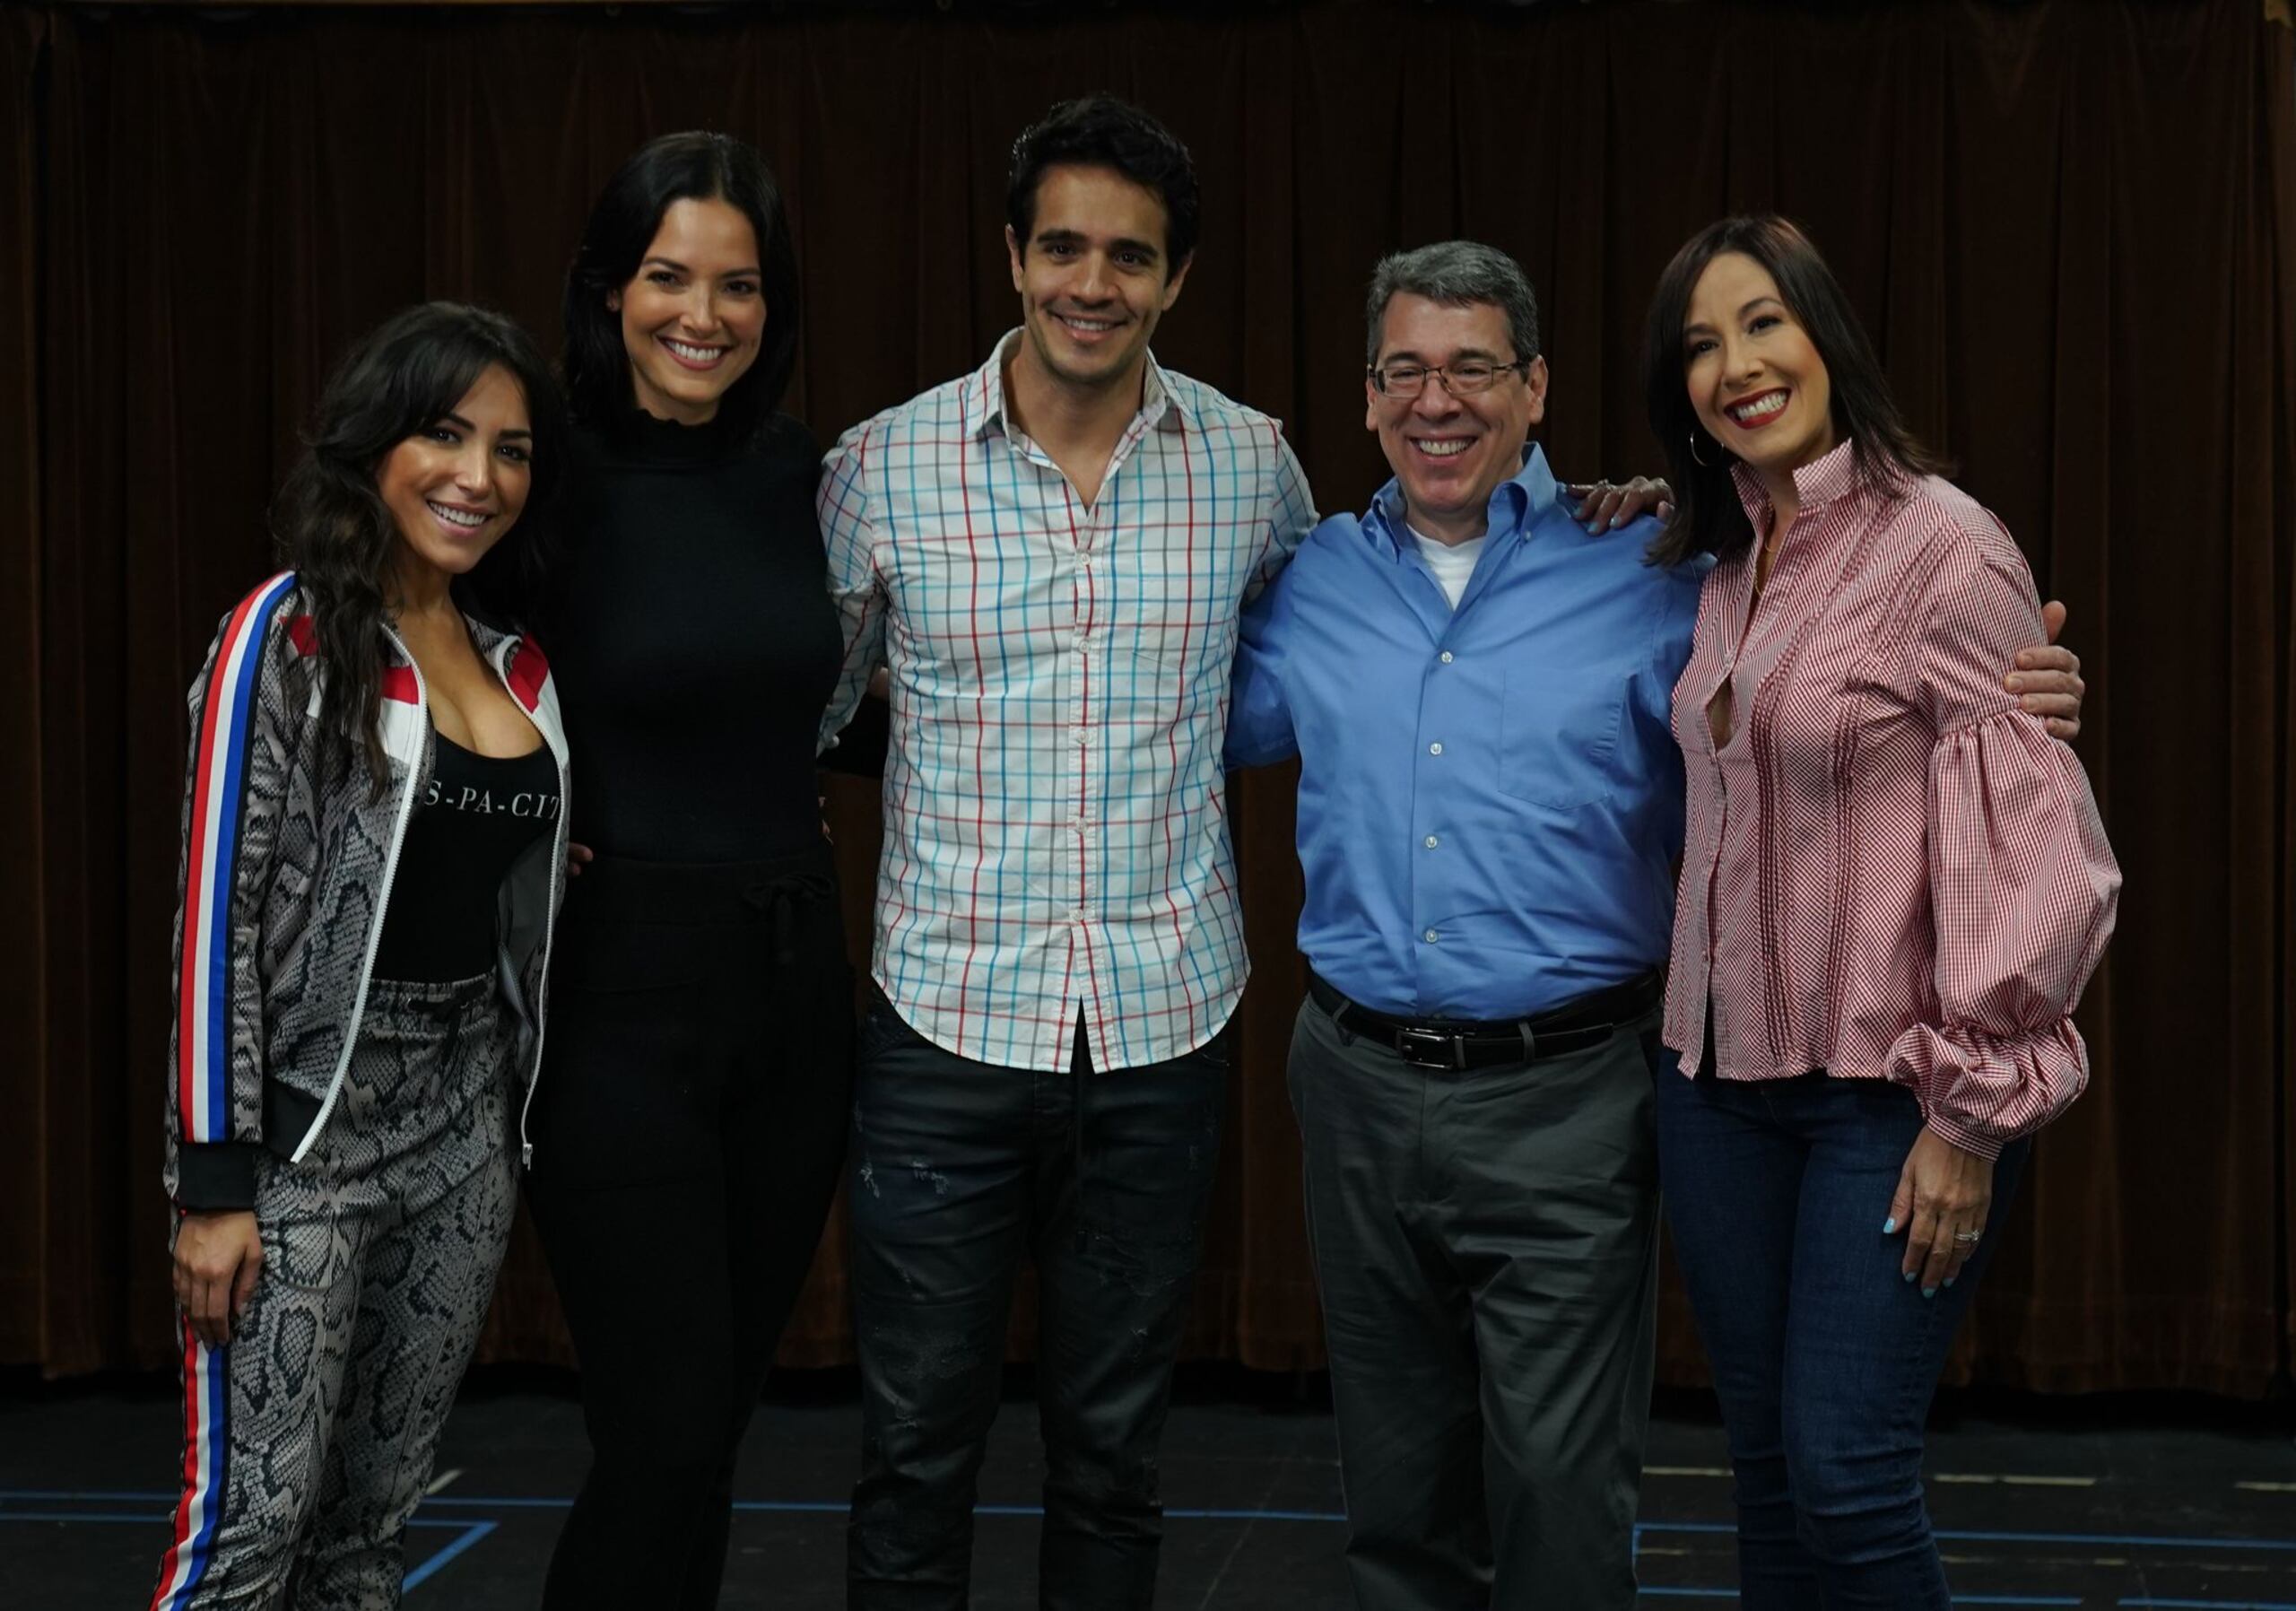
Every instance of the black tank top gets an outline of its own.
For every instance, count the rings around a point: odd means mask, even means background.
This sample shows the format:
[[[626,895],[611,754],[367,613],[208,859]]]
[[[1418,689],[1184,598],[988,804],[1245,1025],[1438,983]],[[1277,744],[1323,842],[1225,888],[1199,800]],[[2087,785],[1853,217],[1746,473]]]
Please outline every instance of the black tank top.
[[[456,981],[494,972],[498,945],[498,896],[502,881],[517,857],[537,839],[553,832],[561,809],[557,763],[546,745],[519,757],[500,758],[477,754],[436,734],[432,778],[407,823],[391,887],[374,970],[377,978],[406,982]]]

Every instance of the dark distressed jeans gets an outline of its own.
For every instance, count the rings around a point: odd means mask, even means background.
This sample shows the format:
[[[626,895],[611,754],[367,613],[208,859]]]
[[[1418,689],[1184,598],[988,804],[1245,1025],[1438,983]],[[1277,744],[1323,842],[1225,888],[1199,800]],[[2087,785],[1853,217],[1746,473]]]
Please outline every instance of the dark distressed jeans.
[[[1694,1082],[1668,1068],[1657,1075],[1657,1130],[1668,1218],[1698,1329],[1710,1361],[1733,1459],[1742,1606],[1748,1611],[1946,1611],[1951,1600],[1919,1480],[1926,1417],[1953,1336],[1997,1243],[2030,1144],[2013,1142],[1997,1161],[1987,1232],[1956,1283],[1928,1298],[1900,1275],[1905,1240],[1882,1233],[1904,1162],[1924,1123],[1915,1097],[1903,1086],[1875,1078],[1831,1079],[1821,1072],[1777,1081],[1724,1082],[1705,1070]]]
[[[1189,1303],[1225,1105],[1227,1036],[1170,1063],[1095,1073],[1080,1040],[1071,1068],[1049,1074],[970,1062],[927,1042],[880,998],[865,1016],[854,1108],[856,1170],[850,1189],[854,1310],[863,1396],[864,1469],[852,1500],[848,1540],[849,1607],[963,1607],[968,1602],[977,1478],[998,1404],[1013,1284],[1024,1252],[1034,1258],[1040,1284],[1039,1396],[1047,1470],[1039,1566],[1039,1604],[1057,1611],[1151,1606],[1162,1528],[1156,1461],[1174,1362]]]

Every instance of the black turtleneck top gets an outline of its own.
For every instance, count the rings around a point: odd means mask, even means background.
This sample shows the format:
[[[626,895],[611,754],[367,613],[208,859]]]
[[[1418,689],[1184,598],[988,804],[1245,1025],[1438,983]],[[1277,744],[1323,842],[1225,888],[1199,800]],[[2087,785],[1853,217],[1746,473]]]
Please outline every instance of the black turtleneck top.
[[[566,551],[556,569],[542,640],[559,684],[574,778],[570,838],[601,854],[652,861],[713,862],[772,859],[821,845],[814,759],[818,725],[834,684],[841,647],[813,503],[820,456],[803,425],[777,414],[750,443],[735,443],[718,423],[686,428],[633,411],[611,436],[583,432],[569,488]]]

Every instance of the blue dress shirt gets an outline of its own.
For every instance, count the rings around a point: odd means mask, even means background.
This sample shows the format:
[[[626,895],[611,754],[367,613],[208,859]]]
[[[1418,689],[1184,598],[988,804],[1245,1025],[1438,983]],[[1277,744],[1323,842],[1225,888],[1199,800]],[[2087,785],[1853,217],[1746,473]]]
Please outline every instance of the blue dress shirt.
[[[1364,516],[1325,519],[1244,618],[1226,752],[1231,766],[1300,757],[1296,840],[1306,884],[1298,945],[1319,975],[1365,1006],[1404,1016],[1503,1019],[1541,1012],[1664,963],[1671,939],[1674,863],[1682,849],[1683,770],[1670,725],[1670,692],[1689,654],[1704,564],[1665,570],[1643,562],[1655,520],[1595,536],[1574,521],[1540,449],[1531,447],[1521,472],[1491,496],[1487,540],[1456,612],[1416,548],[1393,481]]]

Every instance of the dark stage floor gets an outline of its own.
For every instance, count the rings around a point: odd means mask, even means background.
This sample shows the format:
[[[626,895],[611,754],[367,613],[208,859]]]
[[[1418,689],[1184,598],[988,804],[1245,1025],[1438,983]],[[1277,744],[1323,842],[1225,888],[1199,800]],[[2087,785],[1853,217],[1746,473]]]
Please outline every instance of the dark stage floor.
[[[1931,1495],[1962,1606],[2296,1609],[2296,1455],[2285,1411],[2232,1411],[2212,1402],[1950,1401],[1931,1441]],[[1174,1607],[1342,1607],[1340,1493],[1327,1409],[1292,1384],[1222,1371],[1190,1376],[1173,1414],[1163,1459],[1170,1520],[1159,1605]],[[142,1606],[152,1589],[177,1451],[173,1388],[154,1380],[50,1388],[0,1380],[0,1607],[65,1611]],[[442,1610],[529,1607],[584,1453],[578,1410],[564,1376],[489,1372],[474,1378],[447,1432],[436,1492],[416,1519],[410,1551],[409,1607]],[[785,1377],[761,1412],[744,1454],[726,1606],[827,1608],[840,1606],[844,1499],[857,1464],[857,1422],[849,1377]],[[1645,1604],[1735,1600],[1721,1438],[1706,1405],[1669,1399],[1654,1430],[1639,1552]],[[1037,1460],[1034,1410],[1017,1378],[983,1476],[974,1605],[987,1608],[1032,1606]]]

